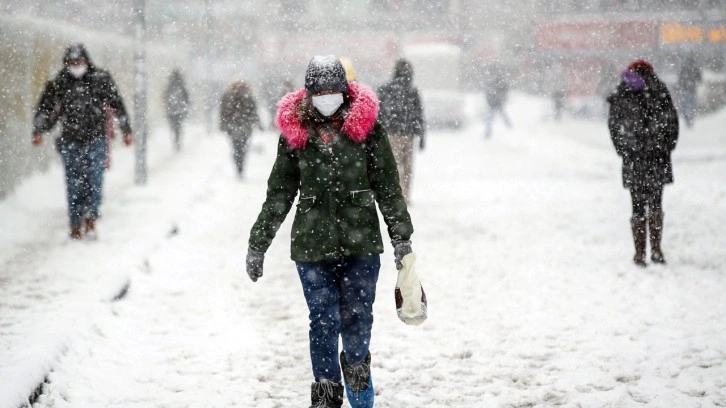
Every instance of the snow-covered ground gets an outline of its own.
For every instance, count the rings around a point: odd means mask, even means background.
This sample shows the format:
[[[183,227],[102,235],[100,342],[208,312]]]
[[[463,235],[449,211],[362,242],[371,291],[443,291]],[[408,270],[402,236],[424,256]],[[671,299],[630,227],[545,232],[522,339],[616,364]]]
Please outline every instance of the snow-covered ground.
[[[413,243],[429,301],[429,320],[420,327],[406,327],[395,316],[393,293],[396,275],[390,248],[383,256],[372,348],[378,407],[625,407],[636,406],[675,407],[726,406],[726,127],[726,112],[699,119],[693,129],[684,129],[674,159],[676,183],[665,190],[664,250],[669,264],[640,269],[632,265],[629,195],[620,183],[620,163],[611,146],[604,122],[547,120],[548,101],[515,95],[508,108],[515,127],[509,131],[497,123],[492,140],[485,140],[480,120],[460,131],[430,133],[426,151],[417,156],[412,212],[415,229]],[[264,278],[253,284],[243,271],[248,233],[262,202],[274,154],[276,134],[257,134],[244,181],[234,178],[229,146],[222,135],[207,136],[194,127],[183,153],[173,156],[166,131],[154,134],[149,182],[144,188],[132,185],[132,151],[115,148],[115,167],[109,174],[98,242],[68,242],[60,169],[30,179],[0,206],[0,407],[17,407],[48,374],[37,407],[307,407],[311,379],[307,341],[307,311],[289,251],[290,215],[266,257]],[[128,282],[128,294],[118,302],[112,300]]]

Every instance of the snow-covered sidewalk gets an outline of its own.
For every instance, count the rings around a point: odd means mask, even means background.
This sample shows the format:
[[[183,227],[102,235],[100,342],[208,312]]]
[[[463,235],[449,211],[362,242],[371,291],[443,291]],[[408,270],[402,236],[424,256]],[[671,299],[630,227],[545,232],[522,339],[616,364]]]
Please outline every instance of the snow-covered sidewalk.
[[[630,263],[633,251],[629,228],[630,196],[620,185],[620,166],[602,122],[541,122],[547,102],[515,95],[509,110],[516,128],[509,130],[495,126],[493,140],[484,140],[480,123],[457,133],[433,132],[424,153],[417,156],[412,213],[415,229],[413,243],[429,300],[429,321],[419,327],[405,327],[395,316],[393,290],[396,276],[390,249],[383,255],[372,350],[378,407],[407,407],[652,406],[663,407],[726,406],[726,232],[726,133],[726,112],[700,120],[692,130],[684,129],[674,159],[676,183],[666,188],[664,250],[669,264],[639,269]],[[248,231],[261,206],[277,138],[269,133],[256,136],[245,181],[235,180],[225,138],[198,135],[178,157],[159,158],[146,188],[109,183],[100,240],[94,243],[66,243],[62,204],[48,210],[60,218],[45,225],[53,237],[26,241],[0,272],[0,392],[28,392],[5,384],[51,371],[39,407],[276,407],[307,406],[311,381],[307,345],[307,311],[289,251],[290,215],[266,257],[264,277],[253,285],[243,271]],[[131,283],[126,298],[111,303],[115,288],[127,280]],[[60,182],[60,175],[39,178],[36,188]],[[46,365],[42,369],[20,364],[22,355]],[[24,208],[23,190],[7,201]]]

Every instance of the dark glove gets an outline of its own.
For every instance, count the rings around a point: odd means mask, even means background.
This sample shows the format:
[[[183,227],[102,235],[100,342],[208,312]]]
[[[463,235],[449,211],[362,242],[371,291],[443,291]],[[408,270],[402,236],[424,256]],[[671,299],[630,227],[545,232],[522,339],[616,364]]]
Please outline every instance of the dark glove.
[[[419,150],[422,151],[424,150],[425,146],[425,138],[422,136],[420,136],[419,139]]]
[[[411,240],[401,240],[399,241],[395,241],[393,242],[395,261],[396,267],[399,271],[403,267],[402,262],[403,257],[408,254],[412,253]]]
[[[250,278],[254,282],[256,282],[258,278],[262,277],[263,271],[264,253],[256,250],[252,248],[248,248],[248,253],[246,259],[246,270]]]

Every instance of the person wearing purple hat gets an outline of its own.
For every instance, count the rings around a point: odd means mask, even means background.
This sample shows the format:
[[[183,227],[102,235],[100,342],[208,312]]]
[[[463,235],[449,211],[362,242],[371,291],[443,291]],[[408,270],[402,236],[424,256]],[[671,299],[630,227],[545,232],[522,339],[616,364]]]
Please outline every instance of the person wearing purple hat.
[[[662,208],[662,197],[664,185],[673,182],[671,155],[677,144],[679,129],[677,113],[666,85],[659,79],[650,63],[644,60],[635,60],[621,75],[621,82],[614,93],[607,98],[610,108],[608,123],[609,130],[616,152],[623,159],[622,176],[624,187],[630,190],[632,201],[631,229],[635,248],[634,264],[642,267],[646,267],[646,244],[648,232],[650,236],[651,252],[651,261],[655,263],[666,263],[661,246],[664,214]]]

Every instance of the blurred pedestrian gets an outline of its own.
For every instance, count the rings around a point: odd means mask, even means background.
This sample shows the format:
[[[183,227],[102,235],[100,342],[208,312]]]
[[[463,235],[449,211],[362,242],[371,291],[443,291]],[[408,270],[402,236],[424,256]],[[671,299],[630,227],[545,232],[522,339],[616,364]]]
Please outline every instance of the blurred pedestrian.
[[[232,83],[222,95],[220,107],[220,129],[229,135],[233,149],[233,158],[238,175],[241,179],[243,175],[245,160],[248,150],[253,128],[263,129],[258,115],[256,99],[251,88],[247,82],[240,80]]]
[[[378,95],[380,99],[380,120],[389,137],[390,142],[397,165],[401,188],[406,201],[410,204],[410,189],[413,173],[413,161],[414,139],[418,138],[418,144],[419,150],[423,150],[425,146],[425,133],[426,129],[420,95],[418,90],[413,84],[413,69],[411,63],[405,59],[400,59],[395,63],[392,79],[380,86],[378,90]]]
[[[349,83],[357,80],[357,73],[354,66],[351,58],[343,56],[340,59],[342,65],[343,65],[346,75],[346,79]]]
[[[182,128],[183,121],[187,118],[190,101],[189,95],[181,72],[177,68],[171,73],[165,93],[166,111],[167,117],[173,133],[175,151],[181,150]]]
[[[680,109],[688,128],[692,127],[696,114],[698,102],[697,93],[697,88],[702,79],[701,71],[697,64],[696,59],[691,55],[684,62],[679,73],[678,80],[678,89],[680,97]]]
[[[630,64],[622,74],[622,81],[615,91],[608,99],[610,110],[608,124],[610,133],[616,152],[623,159],[622,176],[624,186],[630,190],[632,201],[631,227],[635,249],[634,263],[645,268],[647,231],[650,233],[651,259],[654,263],[666,263],[661,247],[664,214],[662,207],[663,186],[674,181],[670,154],[676,147],[679,131],[677,113],[666,85],[658,78],[651,64],[644,60],[637,60]]]
[[[602,61],[601,65],[600,74],[597,86],[597,92],[600,99],[601,106],[599,114],[605,118],[607,118],[609,107],[607,99],[608,97],[614,90],[620,82],[620,73],[612,61]]]
[[[490,70],[486,86],[485,94],[487,103],[489,108],[485,117],[485,137],[489,139],[492,135],[492,128],[495,115],[499,114],[507,128],[511,128],[511,122],[504,109],[504,105],[507,99],[509,88],[508,82],[501,68],[497,67]]]
[[[310,324],[309,343],[314,381],[311,388],[312,407],[342,407],[344,389],[353,408],[373,408],[374,393],[370,370],[371,358],[369,349],[373,319],[373,307],[383,245],[375,203],[385,219],[394,249],[396,264],[400,270],[403,256],[411,253],[412,224],[399,184],[395,161],[384,128],[377,122],[378,102],[372,89],[357,82],[347,82],[342,64],[335,56],[316,56],[309,63],[305,77],[305,88],[286,95],[278,105],[277,124],[282,133],[278,145],[277,157],[268,181],[267,197],[250,234],[247,271],[253,282],[262,276],[263,257],[299,192],[298,205],[292,228],[291,258],[295,261],[309,311]],[[343,351],[338,356],[338,344],[342,336]]]
[[[549,77],[550,97],[552,98],[555,121],[560,121],[566,104],[567,83],[564,66],[558,62],[551,67],[548,77]]]
[[[48,81],[35,110],[32,143],[39,146],[42,142],[42,133],[50,131],[59,119],[62,125],[62,134],[56,141],[56,148],[60,152],[64,166],[67,192],[67,201],[72,239],[81,239],[85,234],[90,238],[96,238],[96,222],[100,215],[99,209],[101,204],[104,170],[106,164],[108,147],[107,128],[107,112],[113,112],[124,135],[123,140],[125,145],[131,145],[133,141],[132,131],[123,101],[109,72],[95,66],[83,44],[75,44],[68,47],[63,58],[63,67],[56,77]]]

